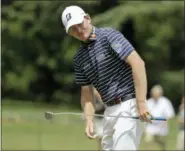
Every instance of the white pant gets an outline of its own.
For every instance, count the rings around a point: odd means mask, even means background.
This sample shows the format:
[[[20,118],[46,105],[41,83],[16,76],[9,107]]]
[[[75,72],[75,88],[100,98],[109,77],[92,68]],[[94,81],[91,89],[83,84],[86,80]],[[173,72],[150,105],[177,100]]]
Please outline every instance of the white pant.
[[[140,120],[139,120],[128,118],[105,117],[104,119],[103,136],[102,140],[103,150],[138,150],[141,137],[143,130],[144,123],[140,122]],[[137,116],[138,114],[137,115],[136,99],[130,99],[120,104],[109,107],[106,108],[105,112],[105,116],[113,115],[120,116],[118,115],[129,116]]]
[[[98,138],[102,138],[103,136],[103,121],[104,123],[103,118],[95,117],[94,120],[93,124],[94,122],[94,131]]]

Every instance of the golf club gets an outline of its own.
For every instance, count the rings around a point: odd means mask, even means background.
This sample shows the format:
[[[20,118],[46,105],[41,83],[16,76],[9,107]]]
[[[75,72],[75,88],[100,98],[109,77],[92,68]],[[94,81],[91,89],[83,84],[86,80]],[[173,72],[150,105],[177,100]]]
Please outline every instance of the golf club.
[[[50,120],[54,117],[52,116],[61,115],[83,115],[83,113],[69,112],[61,112],[55,113],[48,111],[45,112],[45,118],[48,120]],[[90,115],[86,115],[89,116],[104,117],[110,117],[125,118],[140,119],[138,116],[123,116],[121,115],[117,116],[111,115],[107,116],[99,114],[94,114]],[[162,117],[151,117],[150,120],[165,121],[166,121],[166,118]]]

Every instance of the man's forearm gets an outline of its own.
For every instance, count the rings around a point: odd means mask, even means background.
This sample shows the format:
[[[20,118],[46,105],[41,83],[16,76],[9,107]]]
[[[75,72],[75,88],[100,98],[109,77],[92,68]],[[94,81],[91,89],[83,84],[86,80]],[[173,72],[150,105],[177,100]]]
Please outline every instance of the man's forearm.
[[[86,102],[84,105],[84,112],[86,121],[92,121],[93,120],[93,116],[87,116],[90,115],[94,114],[95,110],[94,111],[94,107],[91,102]]]
[[[87,116],[90,115],[94,114],[95,110],[93,104],[94,98],[92,88],[88,87],[84,88],[82,88],[81,97],[81,105],[84,112],[86,121],[90,121],[93,120],[93,116]]]
[[[137,65],[137,66],[132,67],[133,76],[134,80],[136,95],[137,104],[140,105],[147,103],[144,101],[146,101],[147,85],[147,81],[146,76],[145,65],[143,61],[138,64]]]
[[[153,123],[149,117],[151,116],[148,110],[146,102],[147,86],[147,81],[146,77],[145,64],[143,60],[141,58],[137,53],[138,52],[134,51],[127,57],[126,62],[131,66],[132,70],[133,77],[135,88],[136,96],[136,100],[138,112],[138,114],[140,118],[140,120],[147,122]]]

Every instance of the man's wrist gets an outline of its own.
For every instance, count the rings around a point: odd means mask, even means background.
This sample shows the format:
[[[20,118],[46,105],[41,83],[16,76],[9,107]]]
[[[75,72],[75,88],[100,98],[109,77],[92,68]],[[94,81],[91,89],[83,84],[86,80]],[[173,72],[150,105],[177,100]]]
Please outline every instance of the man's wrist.
[[[140,107],[146,106],[146,100],[137,100],[137,106]]]
[[[92,122],[93,121],[93,117],[87,116],[85,118],[86,122]]]
[[[86,119],[86,123],[85,121],[86,124],[93,123],[93,120],[91,119]]]
[[[146,104],[146,100],[142,99],[144,100],[138,100],[137,98],[137,104]]]

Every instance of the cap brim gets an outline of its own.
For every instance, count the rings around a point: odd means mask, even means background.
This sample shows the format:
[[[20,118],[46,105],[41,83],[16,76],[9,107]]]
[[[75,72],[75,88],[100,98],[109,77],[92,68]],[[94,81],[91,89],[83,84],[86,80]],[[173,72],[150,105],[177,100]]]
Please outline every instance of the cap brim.
[[[66,27],[66,33],[68,33],[70,27],[74,25],[82,23],[84,19],[84,15],[80,15],[80,16],[77,17],[77,16],[69,21],[68,25]]]

